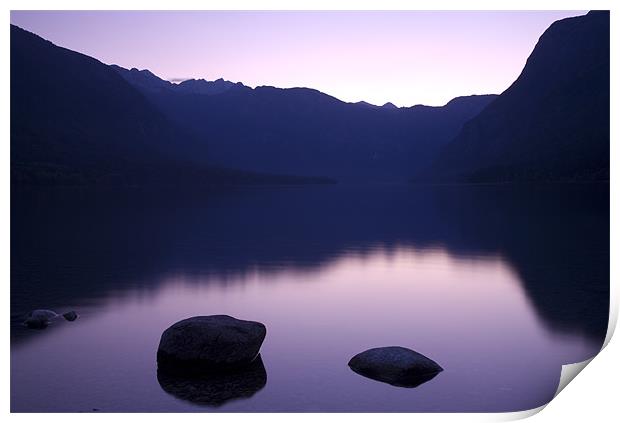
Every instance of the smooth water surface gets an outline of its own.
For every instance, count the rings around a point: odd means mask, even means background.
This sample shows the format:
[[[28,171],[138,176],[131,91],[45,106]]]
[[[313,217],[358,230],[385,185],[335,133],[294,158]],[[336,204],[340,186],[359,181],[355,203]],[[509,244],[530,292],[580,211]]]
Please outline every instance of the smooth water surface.
[[[539,187],[357,187],[333,186],[240,189],[218,192],[147,192],[140,190],[89,192],[77,190],[14,191],[12,196],[11,285],[11,411],[510,411],[534,408],[550,400],[557,387],[562,364],[584,360],[596,354],[606,333],[609,297],[609,185],[559,186]],[[260,381],[248,380],[257,392],[239,392],[239,398],[216,405],[192,402],[183,390],[202,389],[189,382],[158,379],[155,357],[161,331],[182,318],[220,313],[266,323],[268,334],[261,351],[265,370]],[[357,375],[346,366],[352,356],[370,347],[403,345],[429,356],[446,370],[416,389],[398,388]],[[26,311],[37,308],[78,311],[80,318],[74,322],[58,322],[43,331],[28,330],[20,324]]]

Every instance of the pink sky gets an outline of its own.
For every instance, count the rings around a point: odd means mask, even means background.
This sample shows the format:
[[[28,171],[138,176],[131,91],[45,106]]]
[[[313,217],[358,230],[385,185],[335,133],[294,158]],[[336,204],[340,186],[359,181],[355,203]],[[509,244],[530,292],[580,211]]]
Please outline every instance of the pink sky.
[[[222,78],[252,86],[308,87],[317,89],[345,101],[366,101],[378,105],[389,101],[399,106],[410,106],[415,104],[442,105],[454,97],[472,94],[501,93],[516,79],[540,36],[554,20],[586,13],[577,11],[458,11],[348,11],[274,12],[194,11],[177,12],[113,11],[81,12],[55,11],[12,11],[11,22],[59,45],[94,57],[105,63],[150,70],[164,79],[204,78],[210,80]]]

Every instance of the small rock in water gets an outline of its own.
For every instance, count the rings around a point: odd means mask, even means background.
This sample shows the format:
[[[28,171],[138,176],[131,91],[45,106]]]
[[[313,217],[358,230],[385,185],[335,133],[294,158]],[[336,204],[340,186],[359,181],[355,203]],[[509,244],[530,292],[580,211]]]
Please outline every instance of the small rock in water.
[[[63,317],[68,321],[74,321],[78,318],[78,314],[74,311],[70,311],[68,312],[63,314]]]
[[[45,328],[50,324],[52,320],[58,319],[61,316],[55,312],[50,310],[42,310],[34,310],[29,313],[28,314],[23,324],[29,328],[36,329],[41,329]],[[75,311],[70,311],[62,315],[65,319],[69,321],[73,321],[77,319],[78,315]]]
[[[443,370],[441,366],[434,361],[421,354],[407,348],[396,346],[390,346],[370,349],[358,354],[351,359],[348,364],[351,369],[355,372],[366,377],[400,387],[415,387],[430,380]]]
[[[179,321],[164,331],[161,338],[157,354],[158,368],[163,371],[176,374],[221,373],[239,369],[249,365],[258,356],[261,345],[266,335],[266,327],[261,323],[241,320],[225,315],[214,315],[212,316],[198,316]]]
[[[40,329],[44,328],[48,326],[51,320],[57,317],[57,313],[50,310],[33,310],[28,314],[24,323],[27,327],[35,329]]]

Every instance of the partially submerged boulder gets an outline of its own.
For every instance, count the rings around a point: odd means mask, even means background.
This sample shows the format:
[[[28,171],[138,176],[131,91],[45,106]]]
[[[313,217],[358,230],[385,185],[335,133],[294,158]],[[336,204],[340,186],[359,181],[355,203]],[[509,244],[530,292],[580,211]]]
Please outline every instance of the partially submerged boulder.
[[[177,398],[205,406],[218,407],[232,400],[251,397],[266,385],[267,374],[260,355],[249,364],[242,369],[225,373],[220,373],[192,376],[185,376],[173,374],[160,370],[157,373],[157,379],[163,390]]]
[[[224,373],[243,368],[251,364],[258,355],[261,346],[266,334],[266,328],[262,323],[237,319],[226,315],[215,315],[211,316],[196,316],[177,322],[163,332],[157,354],[158,368],[163,371],[177,374]]]
[[[421,354],[410,349],[398,346],[390,346],[370,349],[358,354],[351,359],[348,364],[351,369],[357,373],[366,377],[400,387],[415,387],[430,380],[443,370],[441,366],[429,358]]]
[[[28,313],[23,324],[29,328],[36,329],[41,329],[45,328],[54,320],[64,317],[65,320],[69,321],[73,321],[77,319],[78,315],[75,311],[71,311],[60,315],[55,312],[51,310],[47,310],[37,309],[39,310],[34,310]]]

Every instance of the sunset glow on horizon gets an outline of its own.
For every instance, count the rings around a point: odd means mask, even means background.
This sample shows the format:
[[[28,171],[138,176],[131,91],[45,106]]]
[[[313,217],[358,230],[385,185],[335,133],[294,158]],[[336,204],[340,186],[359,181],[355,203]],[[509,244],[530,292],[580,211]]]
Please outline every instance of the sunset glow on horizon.
[[[194,11],[182,12],[160,11],[12,11],[11,22],[60,46],[89,55],[107,64],[115,64],[128,68],[148,69],[163,79],[173,80],[222,78],[250,86],[303,87],[313,88],[348,102],[364,101],[380,105],[389,101],[401,107],[422,104],[437,106],[445,104],[454,97],[475,94],[500,94],[517,78],[541,34],[556,20],[586,13],[577,11],[383,11]]]

